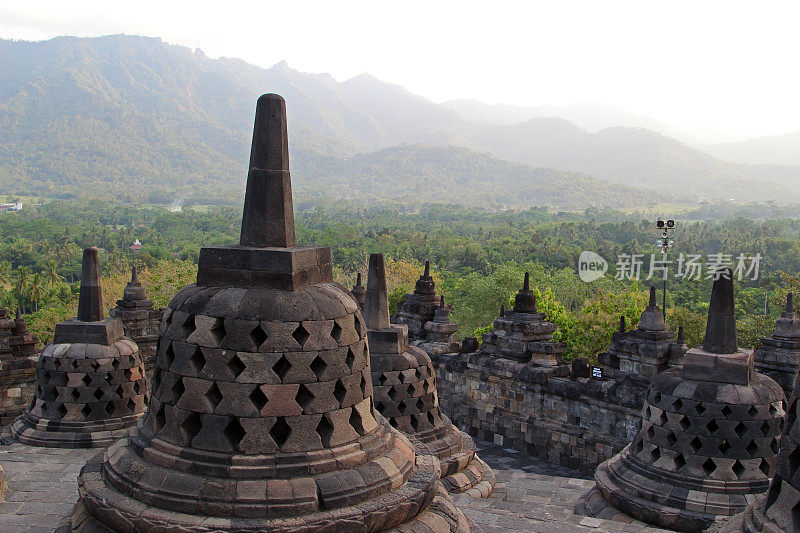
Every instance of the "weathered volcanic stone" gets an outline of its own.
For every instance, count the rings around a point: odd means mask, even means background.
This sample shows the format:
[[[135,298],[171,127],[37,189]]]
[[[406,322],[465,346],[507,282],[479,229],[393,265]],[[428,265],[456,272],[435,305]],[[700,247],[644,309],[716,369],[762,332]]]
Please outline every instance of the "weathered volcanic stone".
[[[360,271],[357,276],[356,284],[351,291],[354,298],[358,304],[360,309],[364,310],[363,309],[365,303],[366,293],[366,289],[362,285],[362,277]]]
[[[425,323],[434,320],[436,310],[439,306],[440,298],[435,291],[435,283],[430,273],[430,262],[426,261],[423,273],[416,282],[414,291],[398,303],[398,313],[392,317],[393,323],[408,325],[409,337],[413,340],[426,339]]]
[[[649,390],[642,413],[642,426],[634,441],[619,454],[599,466],[594,476],[604,497],[611,505],[633,517],[663,527],[685,531],[700,531],[744,510],[752,497],[767,490],[777,458],[783,424],[785,398],[780,386],[767,376],[754,372],[752,351],[743,351],[736,347],[732,284],[729,271],[714,281],[705,344],[686,353],[682,370],[677,368],[666,370],[658,375]]]
[[[604,365],[604,374],[610,378],[621,375],[629,375],[650,380],[658,373],[680,364],[683,356],[682,343],[677,341],[674,333],[667,328],[661,309],[657,306],[655,288],[651,286],[649,304],[642,314],[637,328],[627,332],[623,315],[620,320],[620,330],[612,335],[612,341],[609,349],[598,356],[600,363]]]
[[[779,383],[788,397],[791,395],[796,375],[800,369],[800,319],[794,310],[792,293],[787,293],[786,309],[777,321],[774,333],[771,337],[761,339],[761,345],[755,352],[755,369],[769,376]]]
[[[493,332],[484,334],[481,353],[524,362],[529,362],[541,366],[559,366],[561,356],[567,351],[564,343],[552,340],[556,325],[547,321],[544,314],[537,312],[535,296],[529,285],[529,274],[525,273],[523,287],[516,296],[513,311],[507,312],[501,308],[501,315],[494,321]]]
[[[116,301],[117,306],[110,310],[109,315],[121,320],[125,336],[136,342],[141,356],[144,361],[147,374],[151,375],[154,364],[159,327],[163,314],[163,309],[155,309],[153,302],[147,299],[144,288],[138,280],[136,266],[132,267],[131,281],[125,287],[122,299]]]
[[[366,317],[372,364],[371,369],[375,406],[391,425],[407,434],[420,452],[437,457],[440,461],[442,481],[448,491],[458,493],[474,488],[484,497],[488,497],[494,487],[494,472],[475,454],[475,445],[470,437],[456,428],[439,407],[435,370],[429,356],[420,348],[408,345],[407,325],[389,324],[387,292],[383,254],[371,254],[369,262]]]
[[[31,402],[34,396],[37,360],[36,347],[39,339],[27,330],[27,326],[17,309],[15,318],[11,318],[7,310],[0,308],[0,426],[6,425],[22,413]]]
[[[284,100],[276,95],[263,95],[258,102],[252,150],[269,152],[251,155],[241,246],[202,249],[197,282],[177,292],[164,313],[153,379],[153,399],[145,417],[128,435],[88,462],[79,475],[80,501],[71,519],[74,531],[163,531],[379,531],[402,527],[403,531],[468,531],[466,520],[439,485],[439,462],[433,457],[417,455],[409,442],[374,411],[368,346],[363,315],[349,291],[331,280],[329,249],[293,247],[294,237],[289,179]]]
[[[79,318],[57,323],[53,342],[47,346],[39,357],[34,398],[30,406],[11,426],[11,436],[24,444],[49,447],[81,448],[106,446],[121,436],[144,414],[149,398],[144,369],[136,343],[122,336],[122,323],[116,318],[103,319],[97,263],[97,248],[84,249],[79,310]]]
[[[754,504],[750,506],[744,514],[733,521],[724,531],[733,531],[783,533],[800,531],[800,422],[798,422],[798,399],[800,395],[800,379],[795,384],[787,412],[785,428],[781,441],[780,451],[774,476],[768,492]]]

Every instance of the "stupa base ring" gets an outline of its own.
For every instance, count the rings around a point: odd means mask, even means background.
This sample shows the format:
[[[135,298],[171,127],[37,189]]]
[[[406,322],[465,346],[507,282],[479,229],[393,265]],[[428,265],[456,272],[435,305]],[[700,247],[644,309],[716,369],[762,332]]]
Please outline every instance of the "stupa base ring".
[[[176,512],[150,506],[117,491],[107,485],[103,478],[103,454],[99,454],[87,462],[79,478],[79,490],[81,498],[71,517],[71,529],[81,533],[163,531],[206,533],[214,531],[251,531],[290,532],[326,530],[336,524],[337,529],[364,533],[390,530],[399,526],[398,531],[430,531],[432,523],[437,526],[432,531],[468,531],[465,517],[455,507],[448,495],[437,482],[439,471],[437,460],[430,456],[417,456],[417,468],[403,485],[388,493],[353,506],[293,517],[268,519],[255,517],[247,518],[198,515]]]
[[[100,422],[88,424],[82,427],[78,424],[63,424],[42,419],[36,422],[31,420],[24,414],[10,424],[10,438],[18,442],[30,446],[57,448],[97,448],[106,447],[127,434],[129,428],[137,422],[141,414],[131,415],[127,417],[110,420],[107,424]]]

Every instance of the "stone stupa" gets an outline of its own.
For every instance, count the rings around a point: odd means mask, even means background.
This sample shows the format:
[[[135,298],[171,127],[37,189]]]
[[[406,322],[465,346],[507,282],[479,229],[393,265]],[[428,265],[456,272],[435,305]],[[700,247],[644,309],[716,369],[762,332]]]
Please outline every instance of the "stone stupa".
[[[139,281],[135,264],[131,272],[131,279],[124,288],[123,297],[116,302],[116,306],[109,311],[109,316],[119,318],[122,322],[124,332],[127,337],[137,343],[141,356],[144,361],[148,376],[152,373],[155,357],[159,326],[163,315],[163,310],[155,308],[153,302],[147,298],[144,288]]]
[[[358,272],[355,286],[351,290],[354,298],[358,304],[359,308],[363,310],[366,296],[366,290],[362,284],[362,276],[360,272]]]
[[[662,527],[686,531],[700,531],[743,511],[755,496],[767,490],[775,465],[780,444],[784,413],[784,395],[779,385],[769,377],[754,371],[752,351],[738,348],[737,343],[733,288],[730,268],[718,272],[712,292],[704,345],[687,350],[682,368],[672,368],[657,375],[648,392],[643,409],[641,429],[632,443],[611,459],[601,464],[595,472],[595,479],[602,495],[613,507],[637,519]]]
[[[425,323],[434,320],[436,310],[439,306],[440,298],[435,291],[435,283],[430,273],[430,262],[426,260],[423,273],[416,282],[413,293],[407,295],[397,306],[398,312],[391,318],[394,323],[407,324],[409,336],[414,340],[426,338]]]
[[[72,529],[80,531],[307,531],[382,531],[402,527],[402,531],[468,531],[466,520],[439,483],[439,463],[434,457],[417,455],[407,439],[374,411],[368,347],[363,316],[349,290],[332,281],[330,248],[296,246],[289,165],[285,102],[279,95],[269,94],[258,98],[239,245],[201,248],[197,281],[178,292],[166,307],[153,379],[153,399],[145,417],[128,435],[86,463],[79,477],[80,500],[72,518]]]
[[[420,453],[437,457],[441,464],[442,483],[449,492],[461,493],[474,488],[473,494],[488,497],[494,487],[494,472],[475,454],[475,445],[470,436],[457,429],[439,407],[435,370],[428,354],[421,348],[409,345],[407,325],[390,323],[387,288],[383,254],[371,254],[369,260],[365,313],[372,365],[372,379],[376,409],[396,428],[408,434]]]
[[[678,343],[674,333],[667,328],[661,308],[656,304],[656,287],[650,287],[649,304],[642,313],[637,328],[626,332],[625,317],[621,315],[619,331],[613,335],[611,344],[607,351],[599,354],[598,359],[604,365],[605,375],[610,378],[620,374],[625,374],[650,380],[659,373],[669,368],[671,360],[679,358],[679,353],[674,348]]]
[[[84,249],[78,312],[77,318],[56,324],[53,341],[43,351],[38,362],[34,398],[30,407],[10,425],[11,436],[23,444],[50,447],[82,448],[107,446],[124,434],[145,412],[149,397],[144,368],[136,344],[123,336],[122,325],[118,318],[104,318],[98,271],[98,248]]]
[[[539,366],[556,367],[560,362],[560,358],[566,351],[566,344],[553,340],[553,335],[557,328],[555,324],[547,321],[544,314],[537,311],[535,296],[529,285],[529,275],[526,271],[522,288],[515,297],[515,303],[512,311],[506,311],[501,307],[500,315],[494,322],[492,332],[483,335],[482,353],[523,362],[529,362]]]
[[[787,294],[785,310],[777,320],[773,336],[761,339],[761,345],[755,352],[755,369],[771,377],[779,383],[788,397],[792,394],[795,378],[800,368],[800,318],[793,308],[793,295],[791,292]]]
[[[800,380],[796,380],[787,411],[785,428],[781,441],[780,451],[774,476],[767,494],[763,496],[742,515],[733,520],[725,531],[743,531],[749,533],[791,533],[800,531],[800,421],[798,421],[798,398],[800,398]]]
[[[0,308],[0,427],[9,424],[27,408],[34,396],[37,359],[36,346],[38,342],[38,337],[28,331],[26,322],[22,319],[20,309],[16,309],[16,316],[12,318],[6,309]]]

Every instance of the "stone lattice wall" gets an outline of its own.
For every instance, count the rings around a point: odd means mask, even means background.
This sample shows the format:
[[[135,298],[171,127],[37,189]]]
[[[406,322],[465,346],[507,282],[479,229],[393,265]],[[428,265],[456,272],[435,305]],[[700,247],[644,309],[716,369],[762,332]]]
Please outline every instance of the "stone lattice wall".
[[[473,436],[591,474],[599,463],[610,458],[633,440],[641,425],[641,410],[649,382],[628,377],[605,380],[587,378],[569,379],[569,366],[542,367],[474,353],[470,354],[448,354],[433,357],[439,383],[440,404],[455,424]]]

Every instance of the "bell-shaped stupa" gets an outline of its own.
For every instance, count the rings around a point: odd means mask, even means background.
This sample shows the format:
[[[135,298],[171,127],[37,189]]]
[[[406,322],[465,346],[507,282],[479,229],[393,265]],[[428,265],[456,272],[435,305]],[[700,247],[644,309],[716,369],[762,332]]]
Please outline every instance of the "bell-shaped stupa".
[[[72,529],[94,532],[101,528],[124,531],[378,531],[416,524],[437,531],[468,531],[466,521],[438,482],[440,464],[434,457],[417,455],[407,439],[374,411],[368,347],[363,316],[349,290],[333,282],[329,248],[296,246],[289,169],[285,102],[279,95],[267,94],[258,99],[240,241],[238,245],[202,248],[197,281],[178,292],[165,310],[153,379],[153,397],[146,416],[128,435],[88,462],[79,476],[80,501],[72,517]]]
[[[109,312],[109,316],[118,318],[122,321],[123,329],[126,336],[138,344],[141,357],[145,362],[146,370],[149,376],[153,370],[159,327],[163,314],[163,309],[156,309],[152,301],[147,298],[144,288],[138,279],[136,266],[134,265],[131,272],[131,279],[124,289],[123,296]]]
[[[777,320],[773,336],[761,339],[761,345],[755,352],[755,369],[775,379],[781,385],[788,398],[792,393],[795,378],[800,368],[800,318],[794,310],[793,303],[793,295],[790,291],[787,295],[785,310]]]
[[[409,294],[397,305],[398,313],[391,318],[395,323],[407,325],[410,337],[415,340],[426,338],[425,324],[434,319],[436,310],[439,306],[440,298],[435,291],[435,282],[430,273],[430,262],[426,260],[423,273],[417,281],[413,292]]]
[[[98,271],[98,250],[94,248],[84,249],[78,312],[78,317],[56,324],[53,342],[46,346],[38,361],[34,398],[30,406],[11,426],[11,435],[22,443],[35,446],[85,448],[107,446],[122,435],[144,414],[149,397],[143,364],[136,344],[123,336],[122,323],[116,318],[104,318]]]
[[[619,510],[637,519],[663,527],[685,531],[699,531],[743,511],[754,496],[766,491],[773,473],[781,440],[784,395],[779,385],[768,377],[753,370],[753,351],[738,349],[731,270],[725,269],[718,272],[713,286],[704,345],[687,350],[682,368],[672,368],[657,375],[648,392],[643,409],[641,429],[631,445],[596,469],[595,480],[605,500]]]
[[[442,481],[447,491],[460,493],[474,488],[474,494],[487,497],[494,487],[494,472],[475,454],[475,445],[470,436],[457,429],[439,407],[435,370],[428,354],[421,348],[409,345],[407,324],[390,324],[384,259],[382,254],[370,254],[365,314],[371,356],[375,406],[391,425],[409,435],[420,453],[437,457],[441,464]]]

